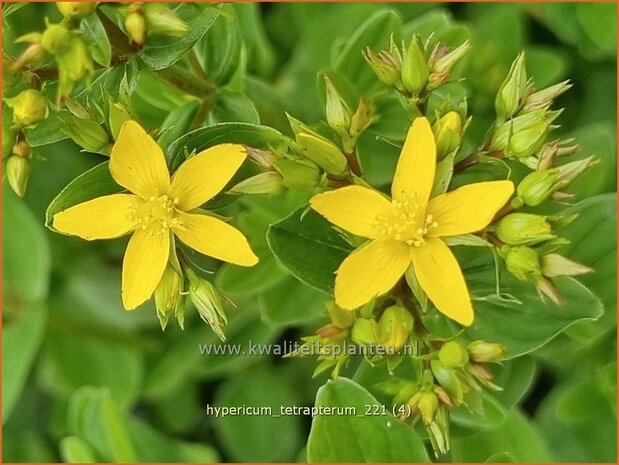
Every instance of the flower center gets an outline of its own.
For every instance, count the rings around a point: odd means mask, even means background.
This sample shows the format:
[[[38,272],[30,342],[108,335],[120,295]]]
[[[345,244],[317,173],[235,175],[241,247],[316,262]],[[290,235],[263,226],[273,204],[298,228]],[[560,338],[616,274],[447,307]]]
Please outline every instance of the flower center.
[[[392,200],[392,207],[389,213],[377,216],[375,223],[375,227],[379,230],[381,235],[397,240],[416,247],[422,246],[425,242],[424,238],[429,230],[437,227],[438,225],[431,214],[426,215],[426,205],[419,202],[414,198],[407,198],[403,200]]]
[[[179,225],[181,221],[176,217],[175,201],[166,195],[162,195],[158,197],[150,197],[147,201],[136,207],[132,210],[131,215],[135,223],[135,229],[149,229],[158,234],[166,233],[171,227]]]

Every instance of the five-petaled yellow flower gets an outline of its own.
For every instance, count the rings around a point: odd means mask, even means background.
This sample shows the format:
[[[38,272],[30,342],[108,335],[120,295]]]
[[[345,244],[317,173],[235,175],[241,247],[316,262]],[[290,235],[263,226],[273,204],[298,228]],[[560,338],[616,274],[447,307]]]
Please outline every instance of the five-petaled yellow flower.
[[[115,181],[130,192],[104,196],[76,205],[54,215],[53,227],[60,232],[90,240],[115,238],[132,233],[124,257],[122,271],[122,301],[126,310],[134,309],[150,298],[164,272],[175,236],[188,246],[206,255],[231,263],[244,266],[254,266],[258,260],[241,232],[223,221],[202,212],[191,212],[220,192],[246,159],[246,149],[241,145],[223,144],[212,147],[190,158],[170,177],[162,150],[152,138],[134,121],[128,121],[122,126],[118,139],[111,152],[109,167]]]
[[[352,310],[389,291],[403,275],[411,264],[419,284],[439,311],[463,325],[470,325],[474,317],[470,296],[461,270],[454,256],[442,238],[452,236],[478,232],[487,226],[501,207],[508,201],[514,190],[512,181],[499,181],[476,183],[430,198],[434,182],[437,158],[435,140],[428,120],[424,117],[415,119],[407,135],[397,166],[391,189],[392,200],[372,189],[360,186],[350,186],[316,195],[310,201],[311,207],[334,224],[354,234],[371,240],[348,256],[338,269],[335,282],[335,300],[340,307]]]

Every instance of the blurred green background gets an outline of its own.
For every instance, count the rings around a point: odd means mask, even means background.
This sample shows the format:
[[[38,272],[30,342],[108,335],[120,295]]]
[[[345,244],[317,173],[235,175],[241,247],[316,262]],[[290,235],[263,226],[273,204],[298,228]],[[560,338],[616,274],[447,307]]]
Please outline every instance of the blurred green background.
[[[216,335],[191,311],[184,332],[172,324],[162,334],[152,303],[128,314],[120,303],[120,266],[126,239],[91,243],[54,234],[43,227],[46,206],[71,179],[105,158],[80,151],[71,141],[63,140],[34,148],[32,175],[24,201],[3,188],[3,409],[3,462],[106,461],[206,462],[211,461],[302,461],[312,419],[304,417],[207,417],[204,405],[313,406],[317,389],[326,381],[323,377],[311,380],[314,360],[237,356],[201,357],[197,344],[217,343]],[[213,122],[242,119],[263,123],[289,133],[284,110],[310,124],[323,118],[318,72],[333,65],[339,53],[363,23],[378,10],[393,9],[402,20],[403,30],[437,34],[442,41],[454,46],[469,38],[474,46],[457,74],[466,78],[449,89],[455,95],[467,95],[474,120],[467,137],[472,147],[494,119],[493,98],[518,51],[526,50],[528,70],[538,88],[569,78],[575,86],[556,103],[565,109],[558,134],[574,136],[583,149],[578,157],[596,154],[602,161],[571,188],[578,200],[595,195],[591,209],[586,204],[578,209],[591,227],[584,240],[599,241],[597,259],[606,270],[582,280],[605,302],[607,312],[598,323],[574,326],[536,352],[506,363],[499,369],[497,381],[517,386],[514,397],[502,399],[506,412],[501,423],[484,428],[482,424],[455,436],[450,461],[479,461],[490,460],[614,462],[616,458],[616,239],[616,4],[609,3],[448,4],[384,3],[234,4],[248,59],[243,79],[247,98],[227,100],[213,111]],[[227,330],[229,343],[293,341],[313,332],[322,319],[324,296],[293,279],[267,252],[265,228],[307,201],[307,194],[291,193],[282,198],[251,198],[239,202],[239,223],[262,258],[260,266],[248,270],[224,264],[214,280],[235,303]],[[158,128],[171,111],[187,104],[186,95],[164,88],[149,74],[140,77],[132,99],[146,127]],[[4,29],[3,44],[11,53],[15,36],[42,28],[45,16],[58,20],[54,4],[35,4],[18,10]],[[387,184],[398,150],[367,137],[364,153],[381,153],[365,163],[371,183]],[[372,135],[401,134],[407,122],[400,112],[383,111]],[[223,47],[212,29],[196,47]],[[367,66],[358,71],[359,92],[371,71]],[[578,260],[580,251],[576,246],[570,256]]]

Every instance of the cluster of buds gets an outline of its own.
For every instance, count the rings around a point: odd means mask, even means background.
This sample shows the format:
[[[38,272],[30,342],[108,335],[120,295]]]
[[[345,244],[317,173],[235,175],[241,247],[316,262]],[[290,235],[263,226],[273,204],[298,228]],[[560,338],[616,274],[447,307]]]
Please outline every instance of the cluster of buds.
[[[495,107],[497,118],[494,131],[488,145],[489,152],[502,152],[505,157],[517,159],[529,166],[537,166],[544,154],[547,167],[548,155],[543,153],[550,149],[544,144],[551,130],[558,126],[552,124],[560,114],[562,110],[554,111],[550,109],[555,99],[570,88],[571,84],[567,81],[536,91],[528,78],[525,65],[525,56],[522,52],[512,64],[507,76],[500,87],[495,100]],[[566,145],[562,141],[559,145]]]
[[[360,98],[356,109],[353,113],[348,103],[342,96],[330,79],[325,74],[324,78],[326,91],[325,96],[326,100],[325,111],[326,120],[329,127],[335,131],[341,139],[343,150],[347,153],[352,153],[356,144],[357,139],[361,134],[373,121],[373,110],[370,102],[364,97]]]
[[[414,422],[421,420],[430,438],[433,448],[437,454],[447,453],[450,447],[449,438],[449,409],[462,405],[472,408],[468,401],[469,396],[485,387],[496,390],[501,389],[492,382],[492,376],[483,364],[498,362],[502,359],[505,349],[502,345],[478,340],[471,342],[468,346],[456,341],[447,341],[436,351],[429,356],[429,366],[423,370],[418,381],[396,380],[385,385],[387,392],[394,395],[393,402],[401,419]]]
[[[594,270],[586,266],[573,261],[559,254],[553,252],[542,255],[540,250],[527,246],[510,246],[506,245],[501,248],[500,252],[505,261],[507,270],[515,277],[521,281],[533,281],[541,298],[547,297],[558,305],[562,302],[561,297],[551,278],[562,276],[576,276],[593,272]]]
[[[424,43],[419,36],[414,35],[408,46],[403,45],[400,49],[391,36],[388,50],[375,52],[368,48],[364,51],[364,57],[380,80],[393,87],[399,92],[409,98],[416,99],[446,83],[450,78],[454,67],[465,55],[470,47],[469,41],[465,42],[455,49],[450,49],[442,44],[432,44],[430,39]]]
[[[187,23],[179,18],[170,8],[163,4],[159,3],[150,3],[134,2],[129,4],[123,11],[124,15],[124,24],[126,32],[131,41],[138,45],[142,45],[145,41],[148,34],[158,34],[179,37],[183,36],[188,32],[188,27]]]

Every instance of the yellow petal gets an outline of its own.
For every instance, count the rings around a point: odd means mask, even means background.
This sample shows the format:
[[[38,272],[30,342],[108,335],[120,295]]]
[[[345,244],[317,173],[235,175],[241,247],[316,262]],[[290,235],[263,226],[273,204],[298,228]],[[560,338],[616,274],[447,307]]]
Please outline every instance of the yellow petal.
[[[60,232],[71,235],[75,235],[87,240],[118,238],[128,233],[134,228],[134,221],[131,216],[132,211],[143,201],[136,196],[129,194],[115,194],[101,197],[76,205],[54,215],[53,220],[53,227]]]
[[[376,238],[379,233],[374,225],[378,216],[388,213],[391,208],[391,203],[382,195],[376,191],[362,186],[350,186],[316,195],[310,201],[311,207],[332,223],[356,235],[368,238]]]
[[[352,310],[363,305],[372,299],[389,291],[403,275],[410,262],[410,258],[408,248],[404,243],[390,240],[375,240],[356,250],[343,261],[337,272],[335,283],[335,296],[336,304],[342,308]]]
[[[437,238],[428,238],[423,246],[410,248],[415,275],[420,285],[430,299],[439,311],[448,317],[463,325],[468,326],[472,323],[474,316],[469,293],[460,267],[452,253],[444,242]]]
[[[221,144],[203,151],[183,163],[173,175],[170,195],[178,200],[177,207],[184,211],[188,211],[201,205],[219,193],[230,180],[245,160],[247,152],[244,146],[236,144]]]
[[[134,309],[150,298],[162,276],[168,260],[170,243],[170,233],[161,231],[158,227],[151,229],[137,229],[129,241],[124,257],[122,271],[122,299],[125,309],[130,310]]]
[[[122,126],[118,138],[111,151],[109,169],[116,182],[130,191],[145,199],[155,196],[156,197],[166,193],[169,187],[169,174],[162,150],[136,121],[127,121]]]
[[[429,197],[434,183],[436,164],[436,146],[433,133],[427,118],[419,117],[414,120],[409,130],[398,161],[392,185],[392,197],[396,200],[413,200],[425,204]]]
[[[429,234],[434,237],[466,234],[479,231],[487,226],[492,220],[495,215],[505,204],[513,194],[514,186],[511,181],[492,181],[466,185],[454,191],[446,193],[430,199],[426,213],[431,215],[437,224],[436,228],[430,229]]]
[[[188,246],[201,253],[227,262],[243,266],[254,266],[258,261],[258,257],[253,253],[245,236],[236,228],[214,217],[198,214],[191,214],[179,212],[176,217],[180,220],[180,226],[174,227],[174,232],[179,239]]]

